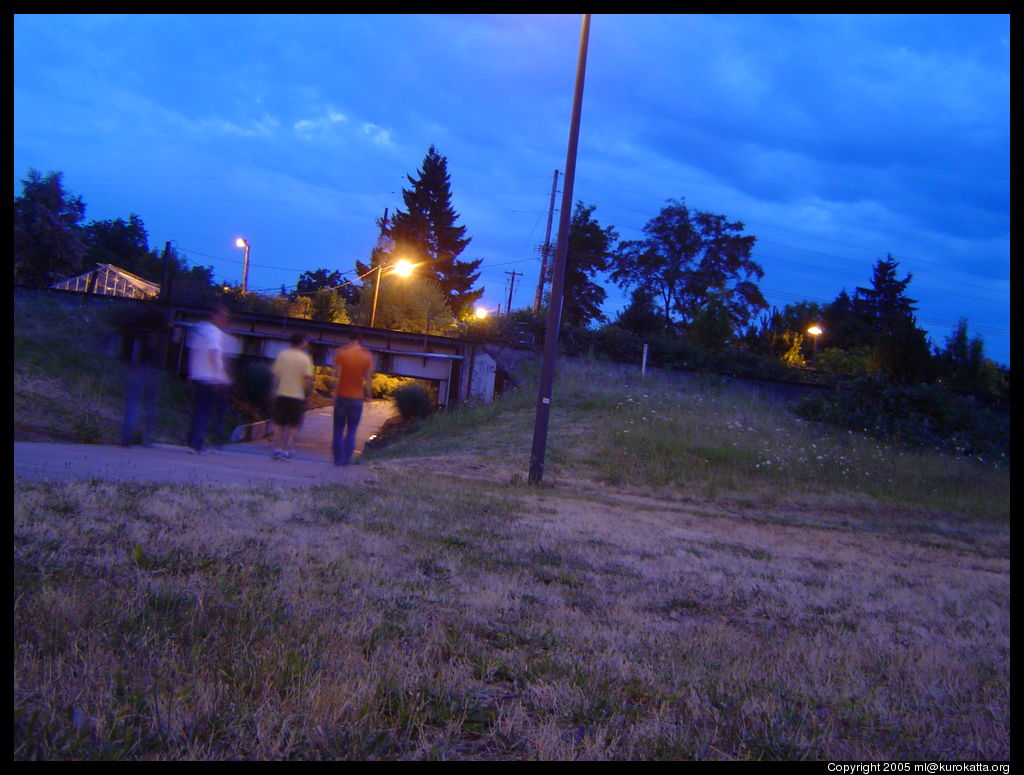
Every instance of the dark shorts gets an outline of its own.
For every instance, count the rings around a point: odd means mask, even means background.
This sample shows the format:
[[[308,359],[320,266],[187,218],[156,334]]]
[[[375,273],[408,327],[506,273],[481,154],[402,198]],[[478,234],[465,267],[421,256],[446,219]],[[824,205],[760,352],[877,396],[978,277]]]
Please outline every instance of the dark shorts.
[[[296,427],[300,425],[303,414],[306,407],[306,400],[300,399],[278,396],[275,401],[273,419],[276,425]]]

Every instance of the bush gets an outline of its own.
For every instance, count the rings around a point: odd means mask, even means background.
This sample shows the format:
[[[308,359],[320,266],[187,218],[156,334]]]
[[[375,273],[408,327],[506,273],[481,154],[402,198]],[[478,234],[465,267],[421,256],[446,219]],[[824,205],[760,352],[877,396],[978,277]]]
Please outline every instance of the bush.
[[[802,417],[864,432],[914,447],[932,447],[940,450],[1009,461],[1009,416],[986,408],[973,399],[955,394],[935,385],[922,384],[913,386],[894,384],[876,377],[854,379],[842,384],[832,396],[805,398],[795,409]]]
[[[394,396],[399,389],[405,385],[414,383],[416,381],[412,378],[400,377],[379,373],[373,373],[372,380],[371,390],[373,398],[381,399]]]
[[[426,418],[430,412],[431,406],[430,396],[424,387],[416,383],[410,383],[402,386],[395,392],[395,399],[401,417],[405,420]]]

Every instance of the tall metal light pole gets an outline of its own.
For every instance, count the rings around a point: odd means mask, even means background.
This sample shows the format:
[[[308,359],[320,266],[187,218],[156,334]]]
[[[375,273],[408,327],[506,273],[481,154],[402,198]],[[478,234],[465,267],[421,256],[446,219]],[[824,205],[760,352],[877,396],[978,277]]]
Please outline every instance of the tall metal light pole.
[[[240,248],[244,248],[243,270],[242,279],[242,289],[243,293],[247,292],[247,281],[249,262],[250,244],[243,238],[239,237],[236,241],[236,246]]]
[[[382,278],[383,269],[385,268],[383,262],[379,262],[377,268],[377,278],[374,289],[374,295],[371,313],[370,324],[371,328],[375,326],[375,319],[377,307],[378,294]],[[394,264],[387,267],[389,271],[400,276],[405,277],[409,276],[413,269],[413,264],[404,259],[400,259]]]
[[[819,335],[824,332],[819,326],[813,325],[807,330],[813,337],[813,348],[812,365],[816,366],[818,339]]]
[[[553,379],[561,317],[565,268],[568,249],[568,235],[572,202],[584,81],[585,75],[590,22],[590,14],[583,14],[580,45],[563,188],[562,202],[546,330],[543,361],[539,387],[529,474],[529,483],[540,484],[543,478],[543,470],[551,402]]]

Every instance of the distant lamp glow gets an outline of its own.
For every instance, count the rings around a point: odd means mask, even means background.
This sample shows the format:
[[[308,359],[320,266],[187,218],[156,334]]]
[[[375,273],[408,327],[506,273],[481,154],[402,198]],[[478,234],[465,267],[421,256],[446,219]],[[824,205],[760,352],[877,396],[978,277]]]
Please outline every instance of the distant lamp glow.
[[[236,239],[235,245],[240,248],[244,248],[243,270],[242,279],[242,289],[243,293],[247,292],[247,281],[249,262],[250,244],[243,238],[240,237]]]
[[[378,263],[376,268],[377,276],[377,280],[374,285],[374,293],[369,327],[375,327],[375,322],[378,296],[382,278],[385,267],[383,263]],[[411,275],[414,269],[415,265],[411,262],[405,259],[400,259],[387,268],[389,274],[396,274],[402,277],[407,277]]]
[[[490,315],[487,309],[483,307],[476,307],[474,313],[475,317],[479,320],[484,320]]]
[[[823,329],[816,325],[814,325],[808,328],[807,332],[813,336],[813,346],[812,365],[816,365],[816,360],[818,340],[819,335],[823,333]]]

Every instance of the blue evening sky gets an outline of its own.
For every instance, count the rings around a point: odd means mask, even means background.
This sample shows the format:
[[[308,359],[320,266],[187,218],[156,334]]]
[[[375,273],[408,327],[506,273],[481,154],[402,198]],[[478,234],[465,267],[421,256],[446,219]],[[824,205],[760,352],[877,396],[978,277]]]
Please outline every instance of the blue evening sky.
[[[462,258],[483,260],[484,305],[506,307],[511,272],[517,272],[513,307],[532,304],[554,170],[564,170],[581,20],[577,15],[33,15],[14,16],[14,193],[29,169],[64,172],[65,186],[87,204],[86,221],[141,215],[156,250],[169,240],[193,263],[213,267],[217,279],[239,283],[243,261],[237,235],[252,243],[249,288],[272,292],[295,285],[301,272],[323,267],[353,275],[355,260],[365,261],[378,236],[375,219],[402,206],[401,194],[432,143],[448,160],[454,206],[472,241]],[[918,301],[918,322],[940,346],[961,317],[985,340],[987,355],[1006,365],[1010,360],[1009,263],[1009,15],[615,15],[593,15],[574,198],[596,206],[595,219],[633,240],[670,197],[741,222],[757,239],[754,255],[765,271],[761,289],[775,307],[802,300],[829,302],[841,291],[869,285],[873,263],[891,253],[913,278],[907,294]],[[626,294],[608,282],[610,319],[625,305]]]

